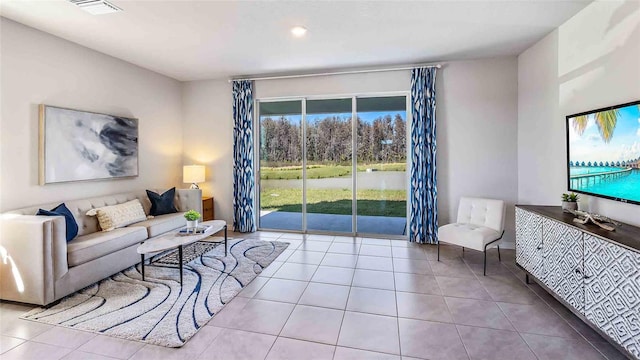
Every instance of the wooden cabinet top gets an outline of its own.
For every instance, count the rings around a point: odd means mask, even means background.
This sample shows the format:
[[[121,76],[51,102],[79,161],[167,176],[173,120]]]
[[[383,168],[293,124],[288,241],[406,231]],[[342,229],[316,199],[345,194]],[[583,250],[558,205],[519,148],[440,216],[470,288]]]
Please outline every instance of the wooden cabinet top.
[[[561,222],[585,232],[612,242],[620,244],[628,248],[640,251],[640,228],[638,227],[623,223],[619,226],[616,226],[616,231],[607,231],[593,224],[586,224],[584,225],[573,222],[574,215],[563,212],[560,206],[548,206],[526,205],[515,205],[520,208],[557,221]]]

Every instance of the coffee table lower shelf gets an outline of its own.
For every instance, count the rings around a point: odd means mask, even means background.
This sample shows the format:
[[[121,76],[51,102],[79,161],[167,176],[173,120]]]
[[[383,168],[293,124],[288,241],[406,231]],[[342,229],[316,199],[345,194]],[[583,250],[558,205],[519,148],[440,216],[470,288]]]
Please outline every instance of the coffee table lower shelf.
[[[175,244],[171,243],[167,246],[159,246],[156,251],[153,247],[145,246],[145,242],[142,242],[137,251],[141,256],[141,270],[142,280],[145,281],[145,255],[149,253],[154,253],[160,251],[169,250],[177,247],[178,251],[178,265],[180,277],[180,285],[183,286],[183,247],[194,244],[224,229],[224,236],[225,256],[228,256],[228,244],[227,225],[223,221],[217,220],[203,222],[202,225],[207,225],[211,226],[210,230],[203,234],[197,235],[190,235],[187,237],[194,237],[190,239],[185,236],[181,236],[177,231],[162,237],[163,241],[175,242]],[[153,254],[149,260],[149,265],[152,265],[153,261]],[[160,239],[150,241],[156,241]]]

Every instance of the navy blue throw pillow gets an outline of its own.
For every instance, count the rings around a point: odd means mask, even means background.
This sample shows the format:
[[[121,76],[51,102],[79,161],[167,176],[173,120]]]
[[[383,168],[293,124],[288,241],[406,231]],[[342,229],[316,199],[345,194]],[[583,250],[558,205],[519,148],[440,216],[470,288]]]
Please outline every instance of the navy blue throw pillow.
[[[166,214],[174,213],[178,212],[174,205],[175,187],[174,187],[159,195],[159,194],[149,190],[146,190],[149,199],[151,203],[150,215],[155,216]]]
[[[51,210],[47,210],[39,209],[36,215],[55,216],[64,216],[65,220],[66,228],[66,241],[69,242],[77,236],[78,232],[78,226],[76,221],[70,210],[66,207],[67,206],[63,203]]]

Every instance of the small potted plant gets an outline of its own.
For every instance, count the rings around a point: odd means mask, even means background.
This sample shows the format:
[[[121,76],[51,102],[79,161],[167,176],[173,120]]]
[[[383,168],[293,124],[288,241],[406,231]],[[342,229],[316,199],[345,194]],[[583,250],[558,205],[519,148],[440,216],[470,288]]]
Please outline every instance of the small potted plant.
[[[579,195],[575,193],[571,192],[572,193],[563,193],[562,196],[562,210],[566,212],[570,212],[578,210],[577,209],[577,202],[579,198]]]
[[[198,221],[201,217],[200,213],[192,209],[192,210],[187,211],[184,215],[184,216],[187,221],[187,229],[196,229],[198,225]]]

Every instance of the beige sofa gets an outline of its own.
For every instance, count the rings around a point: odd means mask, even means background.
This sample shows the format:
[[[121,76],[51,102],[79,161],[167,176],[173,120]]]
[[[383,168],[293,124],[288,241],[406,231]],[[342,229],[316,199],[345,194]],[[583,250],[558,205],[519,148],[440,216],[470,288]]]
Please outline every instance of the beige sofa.
[[[86,212],[93,208],[119,204],[138,198],[142,204],[146,214],[149,214],[151,204],[144,190],[140,191],[65,202],[77,221],[79,230],[76,238],[67,243],[65,236],[65,221],[63,216],[34,216],[39,208],[50,209],[61,203],[46,204],[10,211],[0,216],[0,299],[43,305],[49,304],[65,296],[138,263],[140,258],[135,249],[141,242],[186,225],[182,212],[192,209],[202,212],[202,195],[201,190],[176,189],[175,202],[178,213],[162,215],[121,228],[106,232],[101,231],[95,216],[87,216]]]

